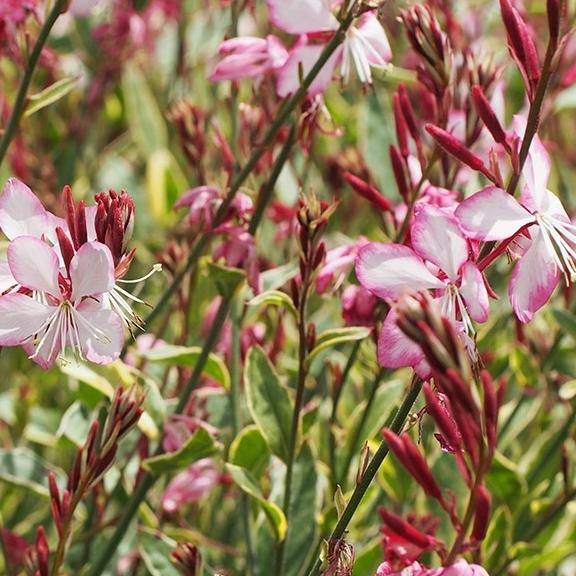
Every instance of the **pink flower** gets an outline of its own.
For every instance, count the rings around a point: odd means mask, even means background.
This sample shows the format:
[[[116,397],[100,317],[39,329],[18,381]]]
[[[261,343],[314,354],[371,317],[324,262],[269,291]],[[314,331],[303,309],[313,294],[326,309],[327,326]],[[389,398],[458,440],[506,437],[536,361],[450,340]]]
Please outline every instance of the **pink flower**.
[[[489,186],[462,202],[455,213],[465,234],[474,240],[493,241],[510,239],[527,229],[530,239],[529,245],[514,268],[509,286],[509,297],[513,310],[521,322],[528,322],[539,309],[547,302],[563,274],[567,284],[576,277],[576,231],[558,197],[546,188],[550,170],[550,161],[542,142],[536,136],[532,143],[523,174],[525,183],[519,202],[500,188]],[[515,116],[515,133],[523,134],[525,124],[522,118]]]
[[[213,68],[208,80],[215,82],[227,80],[238,80],[246,78],[253,78],[264,74],[270,71],[275,71],[282,67],[288,58],[288,52],[278,38],[269,34],[266,39],[254,37],[237,37],[225,41],[218,47],[218,54],[224,58]]]
[[[388,244],[370,243],[360,249],[356,262],[356,273],[361,284],[372,293],[381,298],[394,301],[406,290],[423,290],[430,289],[435,291],[443,315],[462,326],[464,334],[474,334],[473,320],[484,323],[488,316],[488,295],[481,272],[469,258],[469,246],[455,218],[445,211],[430,205],[420,205],[416,207],[411,227],[412,248],[398,244]],[[406,337],[396,325],[397,314],[392,310],[388,315],[383,325],[378,341],[378,357],[381,365],[390,369],[413,365],[421,376],[427,374],[427,367],[420,347]]]
[[[161,504],[164,511],[169,512],[174,512],[184,505],[191,502],[197,502],[212,491],[221,481],[222,475],[217,468],[213,460],[209,458],[205,458],[194,463],[187,469],[176,476],[168,485],[161,498]]]
[[[335,284],[334,289],[339,287],[353,267],[357,255],[360,248],[368,243],[365,237],[360,237],[357,242],[332,249],[327,252],[325,261],[319,270],[316,280],[316,289],[319,294],[324,293],[332,282]]]
[[[417,562],[413,563],[400,571],[395,571],[388,562],[382,563],[378,568],[375,576],[489,576],[485,569],[478,565],[474,564],[469,564],[465,560],[461,559],[454,564],[448,567],[440,568],[428,568]]]
[[[300,68],[306,76],[311,70],[326,46],[322,43],[310,43],[311,39],[328,37],[338,30],[339,22],[331,11],[330,3],[324,0],[267,0],[271,20],[277,26],[289,34],[300,35],[299,40],[291,51],[288,59],[278,74],[277,92],[279,96],[284,97],[296,91],[300,84]],[[341,62],[341,74],[346,83],[349,79],[352,67],[354,65],[361,83],[372,84],[371,67],[382,68],[386,67],[391,58],[391,50],[384,30],[373,13],[369,12],[362,15],[348,30],[343,43],[329,59],[308,90],[309,95],[313,96],[323,92],[331,80],[336,66]]]
[[[374,311],[376,304],[376,298],[362,286],[350,285],[342,292],[342,315],[346,324],[352,326],[365,326],[370,327],[374,326]]]
[[[61,351],[68,347],[79,357],[101,364],[110,363],[119,356],[123,342],[123,332],[122,321],[116,313],[102,306],[101,294],[110,291],[114,286],[114,271],[112,258],[109,249],[103,244],[96,242],[86,242],[71,259],[66,267],[62,267],[58,254],[46,242],[31,236],[20,236],[11,242],[8,248],[8,265],[15,280],[22,287],[18,293],[11,293],[0,297],[0,346],[23,346],[33,360],[45,369],[51,366]]]

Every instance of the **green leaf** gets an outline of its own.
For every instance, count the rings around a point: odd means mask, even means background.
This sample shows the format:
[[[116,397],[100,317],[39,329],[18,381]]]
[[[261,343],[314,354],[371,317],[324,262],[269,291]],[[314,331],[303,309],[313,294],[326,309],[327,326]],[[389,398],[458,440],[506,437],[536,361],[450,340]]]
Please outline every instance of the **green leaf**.
[[[297,262],[292,262],[287,264],[273,268],[264,272],[260,275],[262,287],[262,291],[266,292],[271,290],[275,290],[281,287],[287,282],[297,275],[299,271],[299,267]]]
[[[382,543],[381,538],[376,538],[362,547],[354,562],[353,572],[353,576],[364,576],[368,574],[374,574],[382,561]]]
[[[296,316],[297,315],[297,311],[291,298],[286,293],[276,290],[270,290],[260,294],[248,302],[248,305],[255,307],[265,305],[284,307]]]
[[[486,553],[485,556],[487,563],[486,567],[490,572],[500,565],[509,548],[511,539],[511,528],[512,524],[511,515],[508,509],[504,506],[500,506],[494,513],[491,520],[483,547]]]
[[[286,537],[287,525],[286,519],[281,509],[275,504],[265,499],[256,481],[250,473],[241,467],[227,463],[226,468],[236,485],[244,492],[253,498],[260,506],[264,512],[274,532],[275,536],[278,541],[282,541]]]
[[[197,347],[171,346],[166,346],[161,348],[156,348],[143,353],[142,356],[152,362],[175,365],[177,366],[194,367],[203,348]],[[225,389],[229,389],[230,385],[230,375],[225,363],[216,354],[210,354],[203,370],[203,374],[219,382]]]
[[[28,117],[40,110],[56,102],[65,96],[74,88],[80,77],[76,76],[62,79],[57,81],[45,89],[38,93],[28,96],[29,103],[24,114],[24,117]]]
[[[88,412],[82,403],[78,401],[72,404],[66,411],[62,417],[59,427],[56,434],[59,437],[63,437],[67,438],[77,446],[83,445],[86,439],[90,427],[91,421]]]
[[[308,358],[309,362],[321,352],[326,349],[342,343],[361,340],[369,336],[371,332],[371,329],[366,327],[346,327],[327,330],[321,333],[317,336],[314,349],[310,353]]]
[[[216,454],[221,448],[220,443],[216,442],[207,430],[200,426],[183,446],[177,451],[157,456],[151,457],[143,461],[143,467],[152,473],[159,474],[180,471],[196,461]]]
[[[249,425],[240,431],[230,446],[229,459],[231,463],[246,469],[257,478],[263,473],[270,457],[270,452],[267,442],[256,425]]]
[[[114,392],[114,388],[110,382],[103,376],[97,373],[86,365],[78,362],[71,362],[69,363],[61,364],[60,369],[63,373],[76,380],[82,381],[104,396],[112,399]]]
[[[508,502],[512,502],[519,499],[522,494],[525,493],[525,483],[519,473],[515,464],[497,451],[486,477],[486,482],[490,491],[502,501]]]
[[[286,537],[284,563],[284,575],[289,576],[298,576],[313,550],[316,539],[316,496],[317,476],[314,457],[309,446],[305,444],[294,464],[290,505],[289,524]]]
[[[267,441],[273,453],[286,461],[289,451],[289,436],[291,428],[292,415],[291,404],[287,390],[281,384],[274,368],[263,350],[259,347],[254,347],[249,350],[245,368],[245,382],[248,407],[254,421]]]
[[[239,288],[244,282],[246,278],[246,275],[244,271],[236,268],[227,267],[209,262],[207,267],[209,276],[214,283],[220,295],[227,299],[231,299]]]
[[[145,564],[146,568],[152,576],[180,576],[180,572],[172,562],[170,558],[170,554],[175,548],[175,542],[161,535],[156,536],[145,531],[141,531],[138,536],[139,544],[139,551]]]
[[[0,481],[8,483],[12,485],[25,488],[43,496],[49,496],[48,485],[48,472],[53,471],[63,481],[64,477],[64,473],[51,466],[29,449],[24,447],[20,447],[10,450],[0,448]]]
[[[568,311],[561,309],[557,308],[552,310],[552,314],[564,332],[566,332],[576,339],[576,316]]]
[[[158,104],[143,72],[136,65],[128,64],[124,67],[124,74],[122,80],[122,89],[128,122],[132,136],[142,155],[147,158],[153,155],[156,150],[168,148],[168,139],[166,125]]]

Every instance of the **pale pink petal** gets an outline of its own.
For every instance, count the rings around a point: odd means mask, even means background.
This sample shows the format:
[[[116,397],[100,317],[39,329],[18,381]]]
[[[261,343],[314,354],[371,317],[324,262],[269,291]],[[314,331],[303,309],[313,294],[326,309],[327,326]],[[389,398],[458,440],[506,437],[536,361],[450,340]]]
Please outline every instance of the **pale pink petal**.
[[[109,249],[106,245],[99,242],[88,242],[82,245],[71,261],[70,266],[70,277],[72,284],[72,293],[71,298],[73,302],[85,296],[90,296],[110,291],[115,285],[113,258]]]
[[[532,243],[527,251],[514,268],[509,285],[509,298],[514,311],[521,322],[527,322],[531,320],[534,314],[538,310],[548,301],[560,278],[560,272],[555,262],[554,257],[550,255],[548,248],[540,230],[536,228],[532,230]]]
[[[301,44],[293,48],[284,66],[278,70],[277,81],[276,87],[278,96],[285,97],[296,92],[299,88],[301,84],[300,75],[300,67],[301,65],[304,78],[308,74],[317,61],[325,46],[323,45],[315,45]],[[339,48],[329,59],[312,83],[308,90],[308,95],[314,96],[323,92],[331,81],[339,58],[341,54],[342,48]]]
[[[290,34],[304,34],[314,32],[337,30],[339,26],[338,21],[331,11],[328,0],[267,0],[267,3],[270,19],[279,28]]]
[[[14,278],[9,266],[7,259],[3,258],[0,261],[0,294],[18,285]]]
[[[186,206],[190,206],[195,203],[198,198],[201,197],[207,202],[216,199],[220,197],[220,192],[216,187],[205,186],[199,186],[192,189],[185,193],[175,202],[174,207],[178,208]]]
[[[478,322],[484,322],[487,320],[489,311],[489,298],[482,274],[476,265],[471,262],[466,262],[461,270],[461,283],[459,291],[465,302],[469,314],[472,319]]]
[[[419,345],[406,336],[397,325],[398,316],[394,310],[391,310],[387,316],[382,326],[378,340],[378,361],[381,367],[396,369],[397,368],[416,366],[424,360],[424,355]]]
[[[122,320],[116,313],[109,309],[105,308],[98,302],[92,299],[85,299],[75,308],[74,315],[78,328],[81,348],[86,358],[97,364],[109,364],[118,358],[122,349],[124,340],[124,333]]]
[[[546,190],[542,198],[540,212],[552,216],[558,217],[568,223],[570,219],[566,211],[559,198],[554,193],[549,190]],[[524,200],[524,196],[522,196],[522,200]]]
[[[262,52],[266,50],[267,46],[267,42],[264,38],[249,36],[242,36],[231,38],[222,42],[218,48],[218,54],[224,56],[238,51],[247,52]]]
[[[523,201],[529,210],[536,211],[545,211],[544,206],[547,187],[551,166],[549,156],[543,144],[538,135],[535,135],[532,140],[528,154],[522,172],[526,185],[523,191]],[[515,115],[512,123],[513,131],[519,138],[523,138],[526,128],[526,120],[520,115]]]
[[[370,65],[377,67],[384,67],[392,59],[392,54],[386,34],[383,28],[375,14],[371,12],[366,12],[360,19],[360,23],[357,27],[357,32],[365,48],[365,52]]]
[[[58,298],[61,296],[58,280],[59,268],[59,261],[57,253],[43,241],[31,236],[20,236],[13,240],[8,247],[7,256],[11,272],[18,284],[31,290],[48,293]]]
[[[356,261],[356,273],[360,282],[364,287],[377,296],[387,299],[394,299],[407,289],[418,290],[430,288],[444,288],[445,284],[431,273],[423,262],[412,249],[402,245],[394,244],[370,243],[360,249]]]
[[[457,278],[460,267],[468,260],[469,250],[468,243],[461,231],[456,219],[442,210],[431,205],[425,204],[418,204],[415,208],[411,229],[411,239],[414,250],[425,259],[433,263],[446,273],[449,279],[454,282]]]
[[[0,296],[0,346],[12,346],[21,345],[25,340],[38,332],[46,321],[56,310],[56,308],[43,304],[30,297],[17,293]]]
[[[512,197],[503,190],[494,186],[489,186],[460,203],[455,213],[460,223],[460,227],[469,238],[486,241],[501,240],[509,238],[525,225],[535,221],[535,218]]]
[[[0,196],[0,228],[7,238],[11,240],[19,236],[28,235],[39,237],[45,232],[46,224],[46,211],[42,204],[30,188],[15,178],[9,178]]]

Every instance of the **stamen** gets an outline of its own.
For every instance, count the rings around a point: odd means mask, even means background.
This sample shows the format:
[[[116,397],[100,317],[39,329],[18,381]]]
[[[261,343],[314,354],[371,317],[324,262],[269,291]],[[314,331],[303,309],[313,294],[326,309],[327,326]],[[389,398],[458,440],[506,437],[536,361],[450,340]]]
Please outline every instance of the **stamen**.
[[[158,263],[154,264],[151,271],[144,276],[140,278],[131,280],[127,280],[117,279],[117,282],[127,283],[132,283],[134,284],[139,283],[149,278],[156,273],[162,271],[162,265],[161,263]]]

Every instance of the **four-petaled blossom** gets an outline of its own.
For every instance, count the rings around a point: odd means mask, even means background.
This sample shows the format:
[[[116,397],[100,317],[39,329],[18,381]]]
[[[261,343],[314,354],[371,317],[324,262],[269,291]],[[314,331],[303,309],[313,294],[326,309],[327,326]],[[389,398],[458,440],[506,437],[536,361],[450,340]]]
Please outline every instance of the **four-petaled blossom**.
[[[435,291],[444,316],[461,326],[464,334],[474,334],[472,321],[485,322],[488,315],[488,295],[482,274],[476,265],[470,260],[469,245],[454,216],[436,207],[424,204],[416,206],[411,228],[412,248],[398,244],[370,243],[360,249],[356,262],[356,273],[361,284],[375,295],[386,300],[393,301],[408,289],[419,290],[431,289]],[[420,375],[426,375],[428,370],[421,348],[405,336],[396,324],[397,315],[391,310],[384,323],[378,340],[378,358],[382,366],[392,368],[414,366]]]
[[[316,63],[325,47],[323,40],[336,32],[340,25],[331,10],[331,3],[326,0],[267,0],[271,20],[279,28],[288,33],[300,36],[284,66],[278,72],[277,92],[279,96],[284,97],[296,91],[300,85],[300,69],[305,76]],[[345,83],[349,80],[351,69],[355,67],[361,83],[371,84],[372,78],[371,67],[385,68],[391,60],[391,52],[388,40],[384,30],[374,14],[367,11],[348,30],[343,44],[335,51],[311,85],[308,91],[311,96],[323,92],[332,78],[336,66],[341,62],[341,73]]]
[[[509,297],[513,310],[521,322],[528,322],[539,309],[547,302],[563,274],[567,283],[576,279],[576,227],[571,222],[558,197],[546,188],[550,170],[550,161],[542,143],[536,136],[532,143],[523,172],[525,182],[519,202],[500,188],[489,186],[462,202],[455,212],[463,230],[470,238],[485,241],[506,240],[526,231],[530,238],[530,243],[513,270],[509,287]],[[523,135],[525,123],[520,117],[515,117],[514,130],[519,136]],[[524,241],[526,237],[520,236],[520,240]]]
[[[44,368],[51,366],[63,349],[70,348],[79,357],[98,363],[109,363],[118,357],[123,344],[123,328],[121,318],[111,310],[102,306],[101,294],[110,291],[114,285],[114,271],[112,257],[108,248],[99,242],[86,242],[72,258],[67,267],[63,267],[55,250],[42,240],[31,236],[19,236],[8,246],[8,262],[12,275],[21,288],[17,293],[10,293],[0,297],[0,346],[23,346],[33,360]]]

